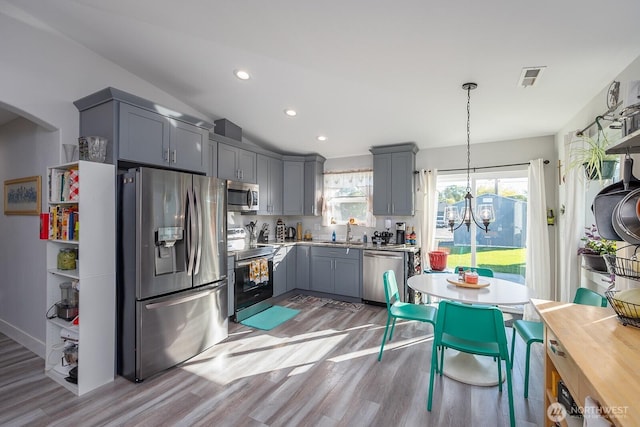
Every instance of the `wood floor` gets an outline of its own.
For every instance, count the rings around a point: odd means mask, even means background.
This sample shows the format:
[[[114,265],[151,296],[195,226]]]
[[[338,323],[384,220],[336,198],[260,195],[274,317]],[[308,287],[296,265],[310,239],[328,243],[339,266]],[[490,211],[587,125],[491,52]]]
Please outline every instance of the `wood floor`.
[[[392,343],[386,345],[382,363],[376,360],[386,318],[386,309],[367,305],[357,313],[284,300],[279,304],[302,310],[298,316],[271,331],[262,331],[231,323],[229,339],[179,366],[136,385],[118,376],[113,383],[80,397],[75,396],[50,380],[43,374],[44,361],[0,333],[0,425],[119,426],[391,426],[503,426],[509,423],[506,386],[501,394],[496,387],[477,387],[460,383],[443,376],[435,379],[433,412],[426,411],[431,353],[431,326],[415,322],[398,322]],[[523,399],[524,344],[519,338],[516,344],[516,360],[513,372],[515,412],[518,426],[538,426],[543,424],[542,381],[542,345],[534,345],[531,364],[530,397]],[[511,328],[506,332],[510,340]]]

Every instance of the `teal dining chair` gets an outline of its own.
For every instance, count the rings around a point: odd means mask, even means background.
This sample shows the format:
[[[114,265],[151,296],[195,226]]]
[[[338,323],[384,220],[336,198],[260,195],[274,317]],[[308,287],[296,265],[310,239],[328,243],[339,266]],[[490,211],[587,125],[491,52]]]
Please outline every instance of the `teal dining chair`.
[[[457,266],[454,271],[456,274],[460,268],[463,268],[463,270],[468,270],[475,269],[479,276],[488,277],[494,277],[494,273],[492,269],[489,268],[479,267]]]
[[[388,270],[383,273],[383,278],[386,301],[387,309],[387,319],[386,326],[378,357],[379,362],[382,358],[383,352],[390,324],[391,328],[389,335],[389,341],[391,341],[397,319],[402,319],[426,322],[435,325],[437,309],[431,306],[408,303],[400,301],[399,294],[395,274],[393,270]]]
[[[444,350],[440,351],[440,361],[438,365],[438,349],[442,347],[456,350],[467,353],[492,357],[498,361],[498,390],[502,392],[502,361],[505,361],[510,420],[510,425],[515,427],[515,420],[511,373],[511,364],[508,352],[508,347],[502,312],[497,307],[466,304],[444,300],[439,303],[433,343],[427,410],[431,411],[435,375],[439,368],[439,373],[441,377],[444,366]]]
[[[530,365],[530,357],[531,345],[534,343],[542,343],[544,338],[543,329],[543,324],[537,321],[515,320],[512,325],[513,329],[511,348],[511,365],[513,366],[516,332],[520,335],[526,344],[526,351],[524,393],[524,398],[528,398],[529,373]],[[580,287],[576,291],[574,298],[573,303],[587,305],[603,307],[607,307],[607,301],[605,297],[587,288]]]

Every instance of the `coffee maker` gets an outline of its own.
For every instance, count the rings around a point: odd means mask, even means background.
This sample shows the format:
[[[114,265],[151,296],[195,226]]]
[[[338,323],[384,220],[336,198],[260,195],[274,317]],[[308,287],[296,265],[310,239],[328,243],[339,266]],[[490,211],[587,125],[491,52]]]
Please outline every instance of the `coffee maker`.
[[[397,222],[396,225],[396,244],[405,244],[406,242],[406,223],[402,222]]]

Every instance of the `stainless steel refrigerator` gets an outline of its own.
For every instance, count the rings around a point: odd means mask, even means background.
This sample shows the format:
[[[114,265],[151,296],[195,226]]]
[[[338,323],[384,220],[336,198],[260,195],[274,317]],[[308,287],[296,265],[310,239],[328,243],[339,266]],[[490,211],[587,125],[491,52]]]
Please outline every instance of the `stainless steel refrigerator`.
[[[119,206],[118,303],[118,374],[137,382],[190,358],[228,336],[226,234],[226,182],[215,178],[172,171],[141,167],[119,175]]]

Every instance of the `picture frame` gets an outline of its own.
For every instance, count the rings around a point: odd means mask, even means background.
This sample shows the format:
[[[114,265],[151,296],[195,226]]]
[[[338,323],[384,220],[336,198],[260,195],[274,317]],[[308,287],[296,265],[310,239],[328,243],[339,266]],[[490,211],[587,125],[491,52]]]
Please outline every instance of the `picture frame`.
[[[41,176],[30,176],[30,177],[8,180],[4,180],[4,201],[3,203],[5,215],[39,215],[41,207]]]

